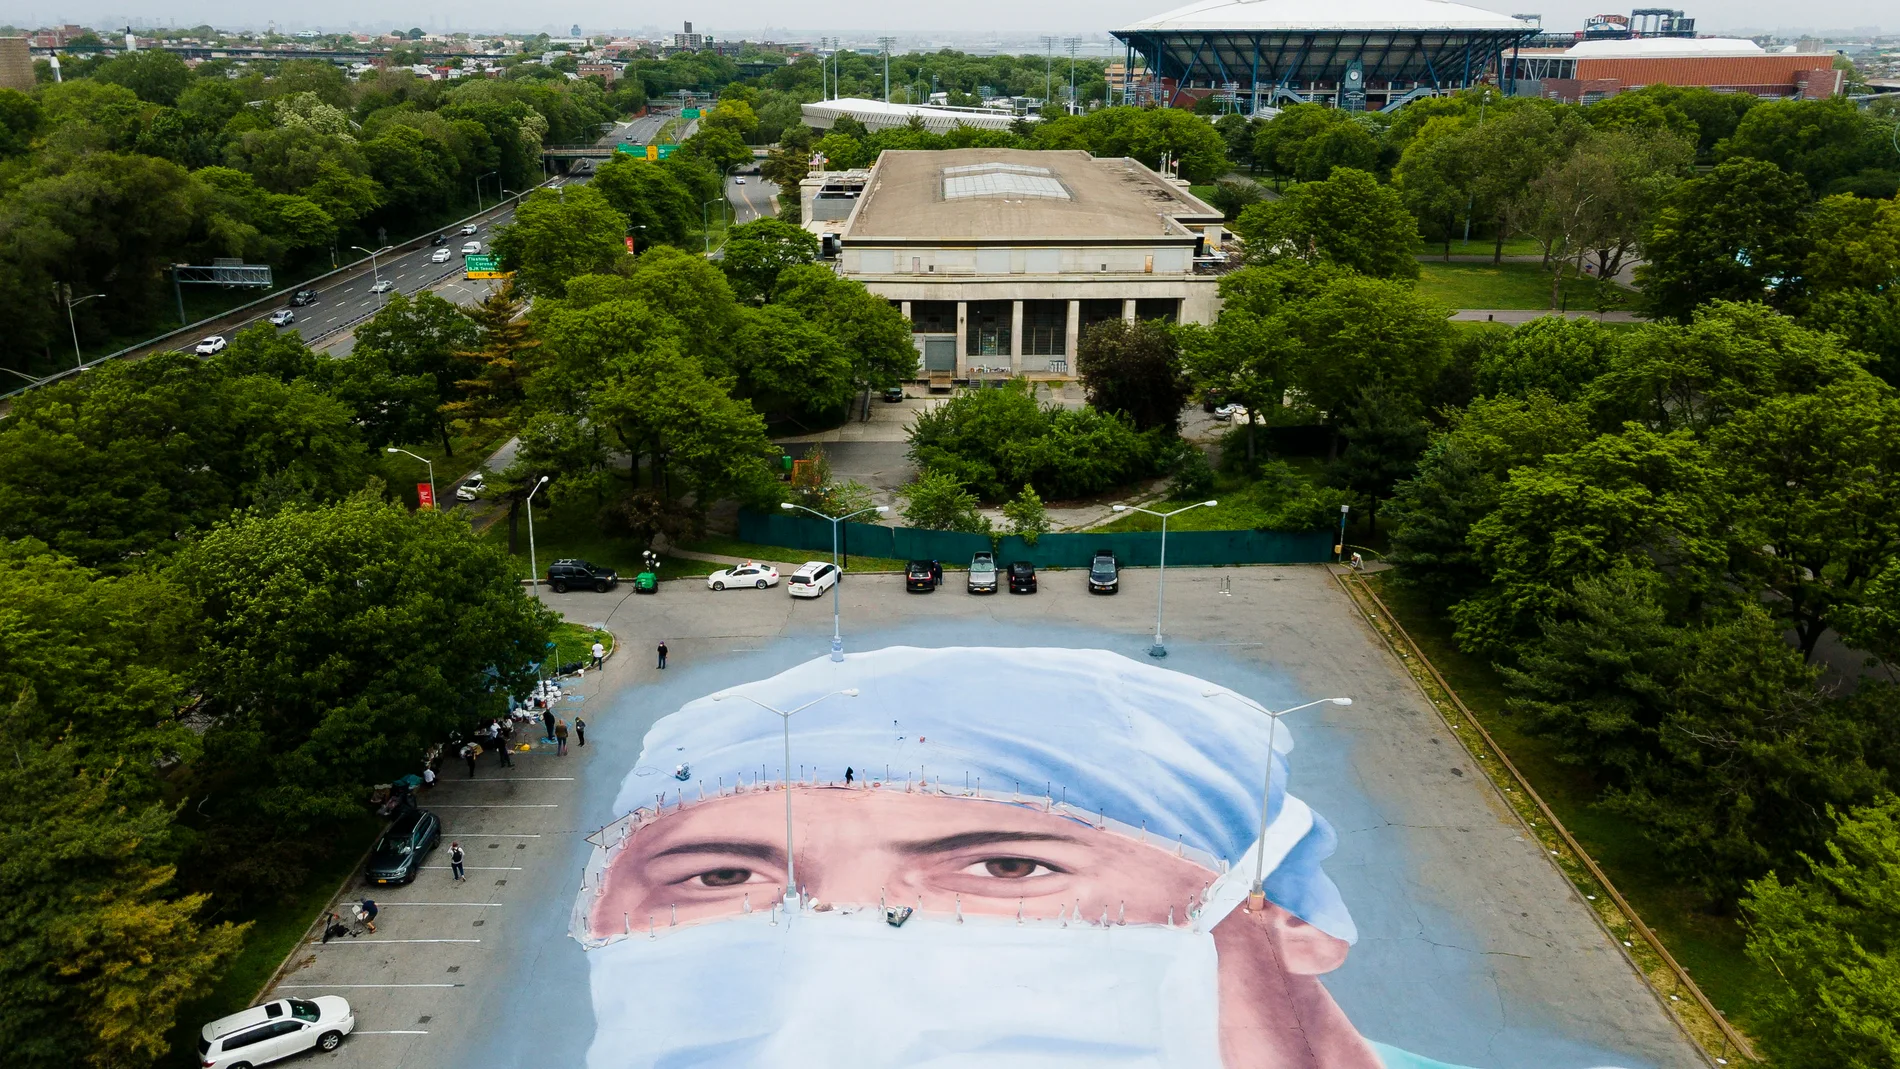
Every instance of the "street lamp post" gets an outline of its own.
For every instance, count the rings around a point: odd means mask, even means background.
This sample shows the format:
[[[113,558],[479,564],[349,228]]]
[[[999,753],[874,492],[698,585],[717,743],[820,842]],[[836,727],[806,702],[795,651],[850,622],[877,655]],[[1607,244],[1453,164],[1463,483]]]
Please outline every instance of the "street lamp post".
[[[1338,542],[1335,548],[1335,555],[1336,563],[1343,558],[1344,541],[1350,508],[1349,504],[1340,505],[1340,532]]]
[[[859,692],[858,688],[849,688],[828,693],[790,710],[782,710],[741,693],[727,691],[713,695],[714,702],[735,698],[743,699],[781,717],[784,749],[783,784],[786,806],[786,875],[785,899],[788,903],[797,901],[798,892],[795,878],[792,807],[789,786],[789,719],[795,714],[834,696],[857,697]]]
[[[549,477],[544,475],[538,480],[525,499],[528,521],[530,544],[531,572],[530,582],[536,597],[539,598],[539,581],[538,564],[536,556],[532,510],[532,498],[539,489],[549,481]]]
[[[1330,703],[1341,706],[1350,706],[1353,700],[1348,697],[1320,699],[1278,711],[1267,710],[1264,706],[1230,690],[1215,688],[1203,692],[1203,697],[1227,697],[1267,716],[1270,722],[1269,745],[1257,843],[1256,874],[1250,895],[1256,910],[1264,905],[1264,880],[1265,836],[1268,824],[1274,747],[1276,738],[1278,720],[1281,716],[1320,704]]]
[[[90,299],[106,296],[104,294],[98,293],[87,295],[76,299],[72,298],[69,291],[64,300],[69,316],[69,327],[71,331],[75,350],[76,368],[83,367],[83,360],[76,331],[76,322],[72,310],[76,305]]]
[[[710,244],[709,214],[707,210],[710,204],[723,201],[717,200],[702,201],[702,228],[705,251],[709,257],[711,251]]]
[[[400,453],[410,456],[425,463],[428,470],[428,479],[430,488],[431,510],[436,508],[436,497],[432,461],[407,450],[394,447],[387,447],[386,452],[391,454]]]
[[[390,251],[394,246],[385,246],[379,249],[373,250],[360,246],[351,246],[353,250],[363,251],[370,256],[372,263],[373,281],[376,285],[380,285],[380,274],[377,259],[378,255]],[[384,301],[382,293],[378,291],[377,295],[379,309]]]
[[[499,171],[492,171],[479,176],[475,180],[475,190],[477,194],[478,202],[478,213],[484,209],[484,205],[482,200],[481,187],[482,182],[488,177],[494,176],[498,175]]]
[[[835,662],[844,660],[840,627],[839,588],[843,572],[839,564],[839,533],[841,523],[854,517],[869,512],[882,514],[889,511],[888,506],[876,506],[864,509],[839,517],[833,517],[805,506],[783,501],[781,508],[785,510],[801,509],[832,523],[832,552],[834,569],[838,572],[833,584],[834,602],[834,631],[830,659]]]
[[[1165,556],[1168,518],[1198,507],[1216,507],[1219,501],[1211,500],[1190,505],[1164,514],[1136,506],[1113,505],[1114,512],[1135,511],[1158,517],[1162,520],[1162,534],[1160,550],[1160,571],[1157,595],[1157,611],[1154,641],[1149,652],[1151,657],[1161,658],[1167,655],[1162,633],[1163,613],[1163,600],[1165,589]]]

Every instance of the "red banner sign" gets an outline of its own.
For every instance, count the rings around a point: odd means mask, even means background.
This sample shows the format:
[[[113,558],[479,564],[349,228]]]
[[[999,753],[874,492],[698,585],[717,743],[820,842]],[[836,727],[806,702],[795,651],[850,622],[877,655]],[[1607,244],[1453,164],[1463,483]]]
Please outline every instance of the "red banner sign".
[[[629,255],[635,252],[635,240],[633,236],[629,235],[624,237],[624,241]]]
[[[418,508],[424,510],[433,510],[435,506],[432,484],[425,482],[417,484]]]

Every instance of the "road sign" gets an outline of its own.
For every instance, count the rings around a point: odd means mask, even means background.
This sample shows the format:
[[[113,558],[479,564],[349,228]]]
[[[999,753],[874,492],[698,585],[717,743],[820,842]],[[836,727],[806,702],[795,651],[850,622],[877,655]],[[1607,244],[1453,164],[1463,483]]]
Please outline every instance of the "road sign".
[[[694,120],[700,118],[701,113],[699,108],[694,107],[682,108],[681,117],[688,120]]]
[[[501,271],[499,257],[491,254],[478,254],[465,256],[465,279],[486,279],[510,277],[512,273]]]

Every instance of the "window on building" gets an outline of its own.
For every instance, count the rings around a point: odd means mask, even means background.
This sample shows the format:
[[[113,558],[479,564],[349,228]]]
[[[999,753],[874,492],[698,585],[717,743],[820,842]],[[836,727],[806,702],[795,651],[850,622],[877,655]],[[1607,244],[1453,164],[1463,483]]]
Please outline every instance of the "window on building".
[[[1137,299],[1136,304],[1136,318],[1142,320],[1161,320],[1171,323],[1178,322],[1179,300],[1172,298],[1154,298],[1150,299]]]
[[[967,309],[965,356],[1009,355],[1011,351],[1012,302],[1006,301],[969,302]]]
[[[1090,299],[1080,301],[1080,333],[1085,334],[1091,328],[1103,322],[1120,319],[1122,315],[1122,301],[1118,299]]]
[[[1024,302],[1023,328],[1024,332],[1023,351],[1024,355],[1049,356],[1066,356],[1065,347],[1068,301],[1033,300]]]
[[[911,306],[911,320],[914,333],[956,333],[956,303],[951,301],[912,301]]]

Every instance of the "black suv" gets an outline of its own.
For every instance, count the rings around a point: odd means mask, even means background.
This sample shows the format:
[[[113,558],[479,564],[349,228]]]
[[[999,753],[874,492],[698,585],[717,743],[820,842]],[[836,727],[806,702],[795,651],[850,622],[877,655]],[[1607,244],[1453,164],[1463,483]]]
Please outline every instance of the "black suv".
[[[1034,594],[1038,588],[1038,582],[1034,564],[1027,561],[1015,561],[1008,566],[1008,588],[1011,593]]]
[[[441,824],[434,814],[422,809],[410,808],[401,813],[372,850],[366,869],[366,882],[374,884],[405,884],[414,880],[426,855],[439,844]]]
[[[906,569],[906,592],[931,592],[942,582],[942,567],[936,560],[917,559],[909,562]]]
[[[291,307],[300,307],[315,303],[318,297],[317,291],[309,289],[303,289],[295,292],[288,302]]]
[[[1111,551],[1106,549],[1098,549],[1094,554],[1090,567],[1088,579],[1088,588],[1090,593],[1114,594],[1118,592],[1119,576],[1119,563]]]
[[[551,589],[556,593],[564,593],[570,588],[590,588],[603,593],[613,589],[617,584],[617,574],[611,569],[596,566],[590,562],[579,559],[562,559],[554,562],[550,567],[547,578]]]

